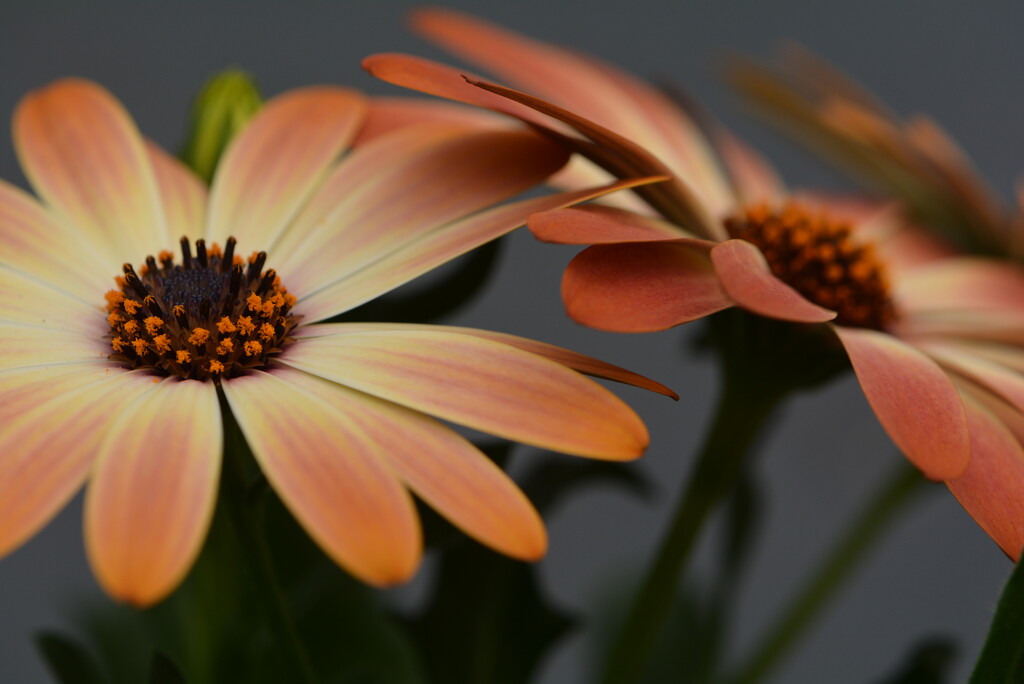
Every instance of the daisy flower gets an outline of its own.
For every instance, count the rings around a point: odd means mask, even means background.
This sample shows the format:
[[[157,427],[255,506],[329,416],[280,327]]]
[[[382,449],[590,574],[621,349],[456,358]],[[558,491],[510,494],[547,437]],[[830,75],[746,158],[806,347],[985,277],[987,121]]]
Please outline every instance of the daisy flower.
[[[594,59],[519,36],[476,19],[445,10],[424,10],[413,15],[415,29],[453,51],[550,100],[475,78],[447,66],[405,55],[387,54],[368,57],[363,66],[383,80],[515,116],[571,146],[596,163],[564,171],[559,179],[569,185],[607,172],[621,176],[671,174],[672,180],[638,189],[628,203],[616,201],[535,214],[529,227],[543,241],[590,245],[567,267],[561,291],[569,314],[580,323],[605,330],[635,332],[663,330],[734,306],[772,319],[828,326],[844,347],[869,404],[896,445],[929,479],[944,480],[967,510],[1013,559],[1024,544],[1024,376],[1024,275],[1014,266],[975,258],[957,258],[944,246],[906,223],[892,208],[846,199],[824,199],[786,193],[772,167],[730,133],[708,121],[705,135],[689,113],[649,85]]]
[[[509,335],[462,328],[416,325],[324,322],[524,223],[528,214],[588,199],[628,183],[498,204],[537,184],[565,163],[568,152],[529,131],[472,129],[450,121],[404,126],[393,101],[379,108],[358,92],[327,86],[293,90],[270,101],[227,148],[209,190],[184,166],[141,136],[127,112],[107,91],[92,82],[64,79],[27,95],[15,110],[13,126],[16,152],[38,199],[3,181],[0,189],[0,554],[8,553],[41,529],[87,480],[84,533],[89,561],[102,587],[117,599],[145,606],[162,598],[183,579],[201,547],[214,507],[223,449],[222,406],[231,410],[269,483],[320,547],[348,572],[376,586],[401,582],[415,573],[421,554],[421,533],[410,490],[479,541],[515,558],[538,559],[546,550],[545,530],[537,512],[505,474],[444,421],[564,453],[614,460],[637,458],[649,440],[643,423],[621,400],[577,371],[671,392],[643,378],[573,352]]]

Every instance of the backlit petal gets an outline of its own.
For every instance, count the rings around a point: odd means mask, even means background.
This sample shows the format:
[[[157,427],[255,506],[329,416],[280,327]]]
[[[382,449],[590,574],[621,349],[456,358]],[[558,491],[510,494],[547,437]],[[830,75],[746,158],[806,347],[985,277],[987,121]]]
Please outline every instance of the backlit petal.
[[[89,338],[78,333],[0,322],[0,369],[61,363],[88,361],[104,362],[111,352],[109,341],[98,338]]]
[[[423,412],[505,438],[563,452],[613,460],[638,458],[648,443],[646,428],[630,408],[604,388],[561,365],[506,345],[462,334],[433,331],[389,331],[345,333],[296,341],[280,358],[282,363]]]
[[[80,230],[93,247],[118,264],[139,259],[155,250],[169,246],[156,180],[141,137],[129,115],[111,94],[96,84],[78,79],[64,79],[27,95],[14,112],[13,126],[15,146],[23,169],[38,194],[71,225]]]
[[[399,128],[426,123],[440,123],[453,124],[466,129],[508,129],[517,125],[506,118],[484,110],[437,100],[427,100],[416,97],[386,96],[378,96],[370,98],[370,107],[365,121],[353,143],[353,147],[357,149],[369,141]]]
[[[151,141],[147,141],[147,151],[155,173],[166,218],[168,234],[173,241],[184,235],[194,240],[202,236],[207,202],[207,190],[205,185],[197,175],[182,163]]]
[[[711,250],[711,258],[724,290],[744,309],[768,317],[798,322],[814,323],[832,320],[836,313],[812,303],[792,288],[773,275],[764,257],[755,245],[743,240],[733,239],[720,244]]]
[[[416,572],[421,554],[420,531],[411,499],[381,456],[382,447],[354,416],[345,413],[313,392],[273,373],[256,372],[224,382],[224,392],[261,468],[275,490],[310,535],[333,560],[364,581],[381,586],[404,582]]]
[[[534,236],[545,242],[561,244],[595,244],[628,242],[661,241],[692,236],[677,226],[655,217],[643,216],[620,208],[591,204],[535,214],[529,218],[528,225]],[[715,243],[703,241],[710,247]]]
[[[942,365],[949,368],[979,384],[1016,407],[1020,411],[1024,411],[1024,375],[1010,368],[968,352],[960,346],[938,343],[925,344],[920,347]]]
[[[734,304],[721,288],[705,250],[677,242],[648,242],[593,246],[580,253],[568,266],[563,276],[561,292],[568,313],[575,321],[590,327],[618,332],[645,332],[665,329],[715,313]]]
[[[305,389],[349,419],[361,438],[375,445],[376,454],[421,498],[469,535],[505,554],[526,560],[535,560],[543,556],[547,545],[546,533],[539,515],[523,494],[504,472],[474,446],[447,427],[422,414],[298,371],[283,368],[278,377]]]
[[[11,323],[77,333],[98,340],[109,330],[106,320],[106,316],[101,307],[103,303],[101,292],[94,305],[90,306],[69,294],[51,287],[40,281],[0,265],[0,319],[0,323]]]
[[[342,152],[355,135],[368,109],[365,97],[357,92],[335,87],[322,86],[296,89],[272,99],[229,145],[216,171],[210,194],[206,231],[206,239],[224,244],[227,237],[234,236],[245,249],[268,250],[277,237],[328,172],[330,165]]]
[[[182,581],[199,552],[212,518],[222,457],[222,433],[220,411],[213,383],[167,379],[153,384],[150,392],[125,406],[107,428],[106,438],[100,448],[85,500],[85,538],[89,561],[100,584],[113,598],[143,607],[161,600]]]
[[[836,326],[836,331],[848,354],[860,384],[871,407],[891,438],[912,463],[933,480],[951,479],[963,474],[970,458],[970,445],[966,418],[960,397],[950,380],[935,363],[922,353],[889,335],[875,331]]]
[[[941,260],[915,270],[899,282],[900,287],[894,294],[908,311],[917,312],[933,309],[1016,309],[1024,311],[1024,270],[1018,266],[990,259],[962,258]]]

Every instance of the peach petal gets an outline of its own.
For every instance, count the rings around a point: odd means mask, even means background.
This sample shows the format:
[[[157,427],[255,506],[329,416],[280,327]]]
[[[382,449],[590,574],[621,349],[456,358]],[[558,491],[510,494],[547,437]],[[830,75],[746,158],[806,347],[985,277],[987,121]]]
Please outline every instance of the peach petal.
[[[109,342],[98,338],[85,337],[80,334],[0,322],[0,369],[61,363],[88,361],[104,362],[111,353]]]
[[[205,238],[223,244],[227,237],[235,236],[243,250],[267,250],[327,174],[332,162],[341,154],[357,133],[368,107],[365,97],[357,92],[335,87],[321,86],[296,89],[272,99],[228,146],[215,174],[210,194]]]
[[[576,256],[563,274],[561,292],[568,314],[576,321],[589,327],[618,332],[645,332],[662,330],[703,317],[732,306],[734,302],[724,293],[707,257],[706,250],[676,242],[648,242],[592,246]]]
[[[569,156],[567,150],[529,131],[467,131],[446,126],[441,131],[406,128],[396,136],[405,145],[378,138],[379,145],[367,145],[342,163],[322,191],[326,198],[313,200],[330,208],[322,214],[311,206],[292,229],[293,240],[282,244],[281,251],[288,255],[280,266],[290,290],[297,295],[315,291],[407,246],[410,242],[439,227],[521,193],[539,183],[563,165]],[[413,147],[409,139],[429,136],[430,144]]]
[[[935,310],[907,312],[897,320],[893,332],[903,338],[925,339],[932,338],[950,338],[1008,344],[1019,346],[1024,345],[1024,314],[1018,311],[961,309],[955,311]]]
[[[560,244],[599,244],[628,242],[661,241],[691,237],[686,231],[659,218],[640,215],[620,208],[591,204],[535,214],[529,217],[528,226],[535,237],[545,242]],[[695,242],[702,242],[710,248],[716,243],[693,238]]]
[[[717,149],[725,164],[736,192],[738,202],[744,204],[753,204],[763,202],[776,204],[786,196],[786,189],[781,179],[767,160],[732,133],[722,127],[716,131]]]
[[[296,311],[302,314],[307,322],[316,322],[351,309],[399,286],[453,259],[522,225],[531,214],[563,207],[647,182],[651,179],[638,179],[614,183],[603,187],[556,194],[509,203],[471,216],[438,228],[406,243],[399,249],[361,270],[301,299]]]
[[[110,93],[95,83],[79,79],[63,79],[27,95],[15,110],[13,122],[14,142],[22,167],[35,190],[62,219],[82,232],[82,238],[114,264],[137,260],[169,243],[156,180],[141,137],[128,113]]]
[[[950,380],[935,363],[921,352],[887,334],[871,330],[834,326],[848,354],[860,384],[870,405],[890,437],[907,457],[927,477],[934,480],[952,479],[963,473],[970,459],[970,444],[966,417],[960,397]]]
[[[153,142],[147,140],[147,153],[155,173],[166,218],[168,234],[173,241],[184,235],[194,239],[202,236],[207,202],[207,190],[205,184],[194,172]]]
[[[452,124],[468,130],[477,129],[509,129],[510,123],[507,119],[491,112],[447,102],[397,96],[375,96],[370,99],[370,108],[365,121],[353,143],[353,147],[357,149],[371,140],[403,127],[428,123]]]
[[[968,352],[954,345],[943,343],[925,343],[916,345],[940,364],[972,380],[1014,406],[1020,411],[1024,411],[1024,375],[1005,366]]]
[[[273,487],[309,534],[332,559],[361,580],[381,587],[408,580],[416,572],[422,551],[420,531],[412,501],[382,457],[380,445],[359,421],[317,394],[277,373],[258,372],[223,382],[224,393],[261,468]]]
[[[502,470],[470,443],[445,426],[419,413],[298,371],[283,368],[276,376],[305,390],[350,419],[360,439],[373,444],[376,455],[392,469],[399,478],[427,503],[468,534],[501,553],[525,560],[536,560],[544,555],[547,545],[546,531],[539,515],[524,495]]]
[[[37,406],[59,396],[63,393],[72,391],[83,383],[90,382],[99,377],[123,373],[123,369],[115,368],[109,362],[71,361],[73,362],[41,364],[0,369],[0,429],[11,424],[26,411],[26,407]]]
[[[85,539],[88,558],[99,583],[114,599],[146,607],[161,600],[179,584],[190,569],[204,541],[214,509],[222,455],[222,427],[216,392],[213,383],[188,380],[167,379],[152,384],[152,390],[125,406],[107,427],[106,438],[99,448],[85,502]]]
[[[506,438],[561,452],[611,460],[627,460],[639,457],[648,443],[647,429],[631,409],[604,388],[557,363],[510,346],[468,335],[431,330],[393,330],[345,333],[296,341],[279,359],[284,364],[434,416]]]
[[[1019,560],[1024,542],[1024,497],[1020,496],[1024,488],[1024,451],[1012,432],[986,408],[971,397],[967,397],[964,402],[971,438],[971,454],[969,466],[960,476],[946,481],[949,489],[965,509],[1014,562]]]
[[[112,282],[111,278],[118,273],[120,264],[96,257],[87,245],[81,243],[79,235],[56,222],[37,200],[13,185],[0,180],[0,263],[34,278],[44,281],[74,297],[87,297],[91,291],[99,298]]]
[[[943,260],[915,269],[900,281],[898,290],[894,294],[909,313],[938,309],[1014,309],[1024,312],[1024,270],[1018,266],[990,259],[961,257]]]
[[[94,367],[61,376],[20,386],[19,409],[12,416],[3,416],[0,431],[0,557],[16,548],[29,539],[58,513],[84,482],[110,419],[153,387],[150,376]],[[0,374],[0,386],[4,386],[12,379],[10,374]],[[14,399],[11,391],[0,390],[4,402]],[[39,373],[22,373],[20,379],[38,378]]]
[[[717,245],[711,252],[711,259],[723,289],[741,307],[755,313],[777,319],[809,323],[825,322],[835,318],[836,313],[812,303],[791,287],[774,276],[760,251],[752,244],[743,240],[733,239]]]
[[[102,291],[93,305],[88,305],[61,290],[55,289],[43,282],[0,265],[0,291],[4,294],[0,299],[0,324],[19,324],[25,326],[33,326],[56,331],[74,332],[91,339],[100,339],[109,329],[103,308]]]
[[[489,339],[542,356],[587,375],[615,381],[649,390],[678,400],[678,394],[660,383],[622,368],[573,351],[527,338],[487,330],[450,326],[438,326],[423,324],[377,323],[343,323],[337,324],[325,323],[299,327],[295,332],[295,338],[311,338],[346,332],[393,330],[437,330]]]

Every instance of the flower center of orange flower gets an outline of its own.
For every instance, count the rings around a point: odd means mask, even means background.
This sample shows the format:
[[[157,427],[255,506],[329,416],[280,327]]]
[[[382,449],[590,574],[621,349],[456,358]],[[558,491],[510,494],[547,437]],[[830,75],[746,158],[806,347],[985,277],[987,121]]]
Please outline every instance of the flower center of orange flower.
[[[883,330],[896,318],[896,312],[890,294],[885,264],[878,258],[874,245],[862,243],[854,239],[850,225],[819,214],[812,214],[792,203],[778,212],[761,205],[746,208],[738,215],[725,220],[730,236],[751,242],[758,247],[766,259],[773,274],[814,303],[837,312],[835,322],[842,325]]]
[[[255,253],[245,260],[234,254],[236,239],[229,238],[223,251],[216,243],[207,249],[204,240],[196,240],[194,257],[188,239],[181,238],[182,261],[175,265],[173,253],[166,251],[159,253],[159,261],[150,255],[137,272],[129,263],[123,266],[123,275],[116,278],[119,288],[106,293],[112,352],[110,358],[134,368],[152,368],[164,374],[201,380],[231,377],[249,369],[263,367],[272,355],[279,351],[299,319],[290,313],[297,299],[283,287],[274,269],[263,270],[267,255],[263,252]]]

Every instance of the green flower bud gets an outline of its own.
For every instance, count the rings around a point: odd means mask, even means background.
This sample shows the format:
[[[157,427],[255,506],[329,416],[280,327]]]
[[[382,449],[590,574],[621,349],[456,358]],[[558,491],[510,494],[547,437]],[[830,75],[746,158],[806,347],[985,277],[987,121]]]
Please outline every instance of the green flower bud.
[[[260,108],[263,100],[253,79],[241,70],[230,69],[209,79],[199,92],[193,103],[190,114],[190,132],[180,155],[182,160],[207,182],[211,180],[215,169],[228,143]]]

